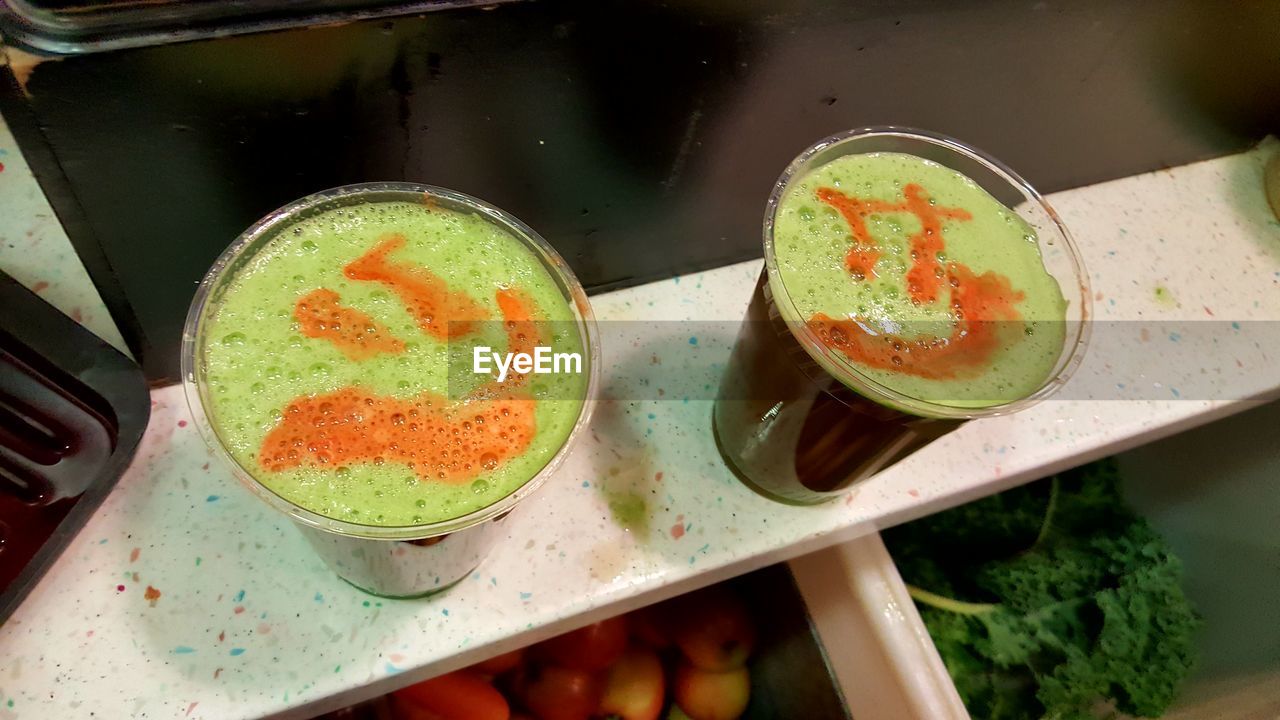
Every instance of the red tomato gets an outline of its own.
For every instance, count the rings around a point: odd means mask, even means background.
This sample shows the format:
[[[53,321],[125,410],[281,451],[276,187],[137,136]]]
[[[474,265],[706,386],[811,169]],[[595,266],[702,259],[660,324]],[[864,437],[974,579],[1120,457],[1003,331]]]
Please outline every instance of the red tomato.
[[[526,708],[540,720],[587,720],[596,710],[601,700],[603,688],[600,678],[586,671],[554,666],[529,667],[519,686],[519,693]]]
[[[590,671],[598,671],[606,669],[620,657],[627,645],[628,635],[625,615],[593,624],[540,643],[536,648],[536,655],[550,664],[567,668]]]
[[[525,650],[522,648],[493,657],[472,666],[467,669],[482,675],[498,675],[516,668],[520,664]]]
[[[510,710],[504,697],[483,678],[464,670],[443,675],[402,689],[392,694],[398,702],[435,715],[440,720],[510,720]]]

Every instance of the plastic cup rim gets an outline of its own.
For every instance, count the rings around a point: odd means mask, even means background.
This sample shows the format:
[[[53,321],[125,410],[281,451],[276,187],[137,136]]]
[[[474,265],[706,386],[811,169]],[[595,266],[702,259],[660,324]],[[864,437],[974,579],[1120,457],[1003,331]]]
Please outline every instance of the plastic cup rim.
[[[373,182],[344,185],[313,193],[275,209],[246,229],[218,256],[199,284],[185,320],[181,349],[181,374],[186,402],[200,434],[217,456],[232,469],[238,481],[269,505],[304,526],[332,534],[372,540],[409,540],[430,538],[463,530],[503,515],[545,483],[563,461],[593,414],[599,378],[600,352],[596,320],[584,289],[563,258],[536,231],[514,216],[474,196],[433,185],[404,182]],[[490,504],[462,516],[434,522],[402,526],[367,525],[334,518],[307,509],[274,492],[230,454],[205,410],[205,385],[195,371],[203,348],[200,333],[213,292],[230,266],[258,242],[290,224],[301,213],[331,203],[335,208],[361,204],[360,198],[382,195],[394,196],[381,201],[443,200],[484,216],[533,250],[567,294],[585,351],[587,382],[576,422],[557,451],[540,470],[512,492]]]
[[[841,370],[834,377],[855,392],[871,400],[914,415],[950,419],[967,419],[1008,414],[1024,409],[1050,396],[1069,380],[1082,361],[1090,333],[1091,295],[1088,276],[1077,246],[1057,212],[1029,182],[992,156],[946,135],[909,127],[887,125],[860,127],[831,135],[814,143],[789,163],[775,183],[766,204],[762,233],[766,271],[770,289],[788,329],[809,355],[826,371]],[[1048,216],[1070,262],[1079,295],[1080,317],[1075,335],[1067,337],[1052,374],[1033,392],[1021,398],[1000,404],[972,407],[945,404],[914,397],[884,385],[858,369],[856,365],[825,345],[807,325],[795,321],[801,314],[780,281],[773,239],[774,225],[778,209],[792,181],[801,178],[815,156],[840,144],[872,137],[895,137],[941,147],[976,162],[1036,203]],[[1068,302],[1076,301],[1075,295],[1067,295]]]

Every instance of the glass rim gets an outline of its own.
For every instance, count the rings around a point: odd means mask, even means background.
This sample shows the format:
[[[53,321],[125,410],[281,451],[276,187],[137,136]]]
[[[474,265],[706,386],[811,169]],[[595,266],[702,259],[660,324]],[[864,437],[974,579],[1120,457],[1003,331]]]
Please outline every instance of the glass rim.
[[[180,367],[185,398],[198,430],[207,445],[231,468],[238,481],[265,502],[304,526],[339,535],[364,539],[399,540],[425,539],[463,530],[508,513],[515,505],[538,489],[563,461],[593,413],[599,377],[600,353],[596,320],[584,289],[561,255],[534,230],[514,216],[474,196],[432,185],[404,182],[374,182],[343,185],[307,195],[271,211],[240,234],[215,260],[197,287],[184,324],[180,358]],[[549,273],[566,292],[584,346],[587,381],[577,419],[561,445],[543,467],[513,491],[486,506],[455,518],[414,525],[388,526],[361,524],[335,518],[304,508],[267,487],[229,452],[206,412],[206,384],[196,370],[203,347],[201,332],[213,291],[231,268],[252,246],[295,220],[299,214],[329,204],[338,207],[376,201],[365,198],[386,195],[386,201],[441,199],[483,215],[532,250]]]
[[[831,135],[814,143],[789,163],[774,184],[766,204],[762,231],[766,272],[774,302],[780,306],[781,316],[793,336],[811,358],[843,384],[868,399],[923,417],[951,419],[968,419],[1008,414],[1025,408],[1046,398],[1068,381],[1082,361],[1090,332],[1092,297],[1089,279],[1077,246],[1058,213],[1031,184],[1006,165],[983,151],[943,134],[904,126],[885,125],[860,127]],[[940,403],[908,395],[875,380],[842,355],[830,348],[804,323],[792,319],[802,317],[781,280],[775,251],[773,232],[778,209],[792,182],[800,178],[818,154],[848,142],[875,137],[892,137],[939,147],[974,161],[1037,204],[1052,221],[1053,227],[1069,261],[1079,295],[1080,317],[1074,337],[1068,333],[1052,372],[1036,390],[1018,399],[993,405],[970,407]]]

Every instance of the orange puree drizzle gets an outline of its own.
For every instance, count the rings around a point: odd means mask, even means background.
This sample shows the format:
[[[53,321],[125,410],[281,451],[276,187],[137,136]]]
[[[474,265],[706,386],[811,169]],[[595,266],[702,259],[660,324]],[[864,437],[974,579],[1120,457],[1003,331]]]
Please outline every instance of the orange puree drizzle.
[[[846,266],[855,279],[863,279],[877,276],[874,266],[880,255],[880,250],[865,224],[866,216],[873,213],[894,211],[902,208],[897,205],[877,200],[866,200],[846,195],[832,188],[820,188],[817,192],[818,199],[839,211],[851,228],[854,242],[846,257]]]
[[[535,401],[520,390],[527,378],[512,372],[502,383],[492,380],[458,402],[430,392],[407,398],[379,395],[355,385],[327,393],[295,399],[285,408],[283,421],[268,433],[258,454],[259,464],[268,471],[277,472],[303,466],[336,468],[356,463],[401,463],[423,480],[462,484],[524,452],[536,436]],[[540,341],[532,299],[517,289],[501,289],[495,298],[503,317],[509,352],[530,352]],[[449,291],[443,282],[431,276],[440,295],[465,298],[471,306],[480,307],[462,293]],[[359,275],[380,267],[381,259],[362,265],[372,252],[354,264]],[[424,276],[415,269],[394,268],[414,284]],[[332,291],[317,290],[307,297]],[[395,238],[378,246],[386,248]],[[456,322],[449,327],[456,333]]]
[[[532,319],[533,300],[524,293],[516,289],[501,289],[496,292],[496,300],[504,320],[504,327],[508,340],[508,352],[513,354],[520,353],[532,354],[540,341],[537,325]],[[502,384],[509,387],[523,385],[526,379],[526,375],[510,370]],[[485,387],[491,388],[499,385],[494,381]]]
[[[849,224],[855,242],[846,257],[846,266],[856,280],[876,276],[874,265],[880,254],[878,246],[865,224],[866,216],[874,213],[907,212],[916,216],[921,224],[921,230],[910,237],[912,266],[907,275],[907,290],[914,303],[920,304],[935,301],[944,273],[936,255],[943,250],[942,219],[971,220],[971,214],[964,209],[937,207],[931,204],[927,195],[920,185],[912,183],[904,187],[904,202],[892,203],[876,200],[866,200],[846,195],[832,188],[820,188],[817,192],[818,199],[838,210]]]
[[[302,334],[308,337],[327,340],[353,361],[364,360],[380,353],[398,353],[404,350],[404,343],[391,335],[389,329],[359,310],[342,306],[337,292],[322,288],[312,291],[301,297],[295,305],[294,315],[301,327]]]
[[[511,395],[451,404],[442,396],[427,392],[407,399],[377,395],[357,387],[347,387],[330,393],[297,399],[286,408],[284,421],[267,435],[259,455],[260,464],[272,473],[301,466],[337,467],[357,463],[403,463],[421,479],[460,483],[497,468],[501,463],[524,452],[535,435],[534,400]]]
[[[346,266],[343,271],[346,277],[355,280],[379,282],[396,293],[405,307],[416,320],[420,328],[439,339],[461,337],[471,332],[475,322],[487,319],[487,314],[483,308],[464,293],[451,291],[443,280],[425,268],[392,263],[388,257],[406,244],[405,236],[398,234],[388,234],[376,246]]]
[[[944,208],[931,205],[922,187],[916,184],[909,184],[904,187],[905,210],[916,216],[921,224],[921,230],[910,237],[912,265],[907,274],[907,292],[916,304],[936,301],[944,272],[937,255],[944,250],[942,227],[942,218],[966,221],[973,219],[968,211],[958,208]]]
[[[977,276],[963,264],[950,262],[947,266],[953,309],[959,318],[949,337],[926,335],[908,340],[892,334],[877,335],[871,332],[866,324],[856,319],[833,319],[823,313],[815,313],[808,323],[824,344],[839,350],[852,360],[870,366],[931,379],[972,378],[984,372],[991,356],[1004,342],[1002,334],[1021,330],[1004,321],[1021,320],[1014,304],[1024,299],[1024,294],[1012,288],[1007,278],[991,271]]]
[[[870,324],[859,318],[834,319],[821,312],[813,314],[807,324],[825,344],[839,350],[853,361],[869,366],[932,379],[975,378],[987,368],[991,356],[1012,337],[1005,336],[1021,329],[1021,316],[1015,306],[1025,298],[1024,293],[1013,288],[1008,278],[993,272],[976,274],[962,263],[949,262],[944,265],[937,258],[945,249],[942,227],[943,219],[970,220],[973,216],[963,209],[934,206],[920,184],[905,185],[903,203],[890,203],[847,196],[831,188],[818,189],[817,198],[839,210],[849,224],[856,243],[846,259],[846,265],[855,279],[865,279],[879,252],[863,220],[869,214],[879,212],[908,212],[920,220],[921,229],[910,237],[912,264],[906,275],[907,291],[914,304],[936,301],[944,278],[950,287],[950,303],[956,323],[949,336],[924,335],[908,339],[896,335],[875,333]]]

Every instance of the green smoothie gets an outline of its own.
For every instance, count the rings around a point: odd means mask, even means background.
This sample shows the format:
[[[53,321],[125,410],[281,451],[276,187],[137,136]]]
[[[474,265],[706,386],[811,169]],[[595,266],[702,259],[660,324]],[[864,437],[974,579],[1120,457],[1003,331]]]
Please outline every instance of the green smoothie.
[[[586,366],[575,372],[487,374],[471,372],[472,347],[489,346],[495,352],[521,352],[544,346],[587,359],[572,311],[553,275],[526,244],[486,218],[426,203],[375,202],[326,211],[283,227],[212,298],[202,333],[210,422],[234,459],[267,488],[297,505],[326,517],[365,525],[402,526],[439,522],[467,514],[504,498],[536,475],[564,444],[579,416],[586,390]]]
[[[778,206],[774,230],[774,252],[779,273],[769,279],[775,295],[789,295],[795,309],[781,305],[791,321],[805,323],[870,381],[913,398],[951,407],[980,408],[1012,402],[1033,393],[1048,379],[1064,347],[1066,302],[1057,281],[1045,269],[1035,232],[1027,223],[968,178],[941,165],[907,154],[874,153],[844,156],[812,170],[792,184]]]

